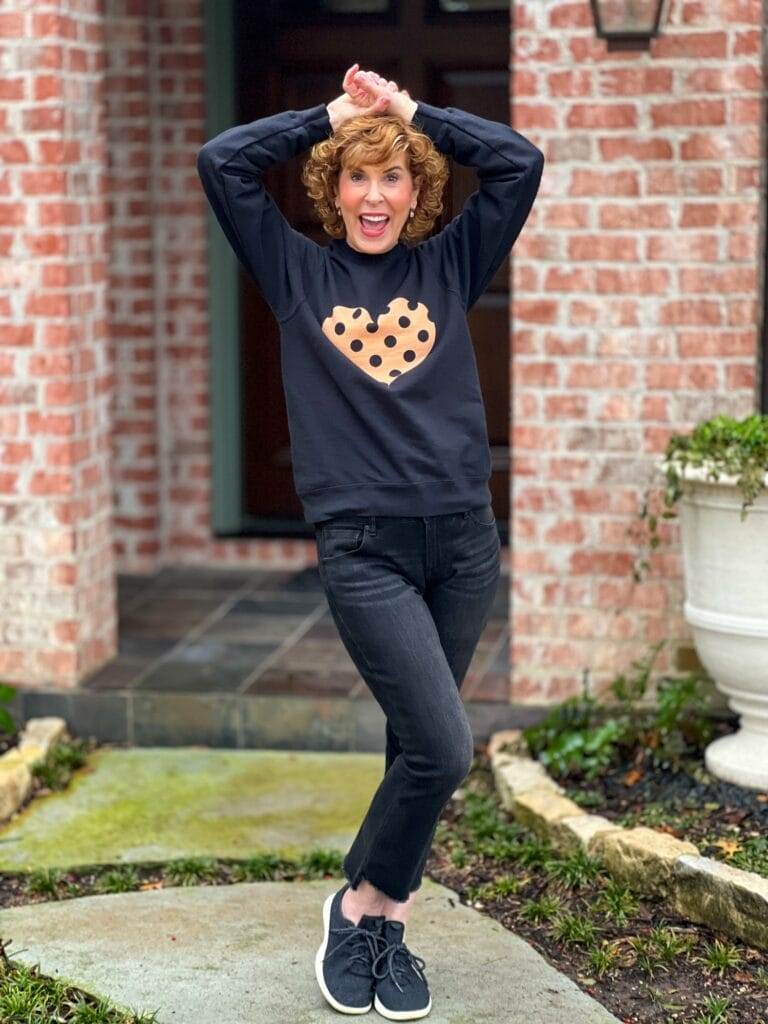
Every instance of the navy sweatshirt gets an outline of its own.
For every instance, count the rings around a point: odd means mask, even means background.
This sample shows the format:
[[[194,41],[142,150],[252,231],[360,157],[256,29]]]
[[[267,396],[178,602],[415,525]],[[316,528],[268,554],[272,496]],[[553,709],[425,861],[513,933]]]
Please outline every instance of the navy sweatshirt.
[[[440,108],[419,102],[412,121],[447,156],[478,171],[479,186],[444,230],[416,244],[401,242],[382,254],[359,253],[342,238],[321,246],[291,227],[263,185],[262,174],[270,166],[296,156],[332,133],[326,105],[284,112],[225,130],[201,148],[196,164],[208,201],[241,263],[257,283],[280,325],[281,367],[290,434],[294,484],[308,522],[317,523],[340,514],[426,516],[455,512],[489,503],[491,463],[483,399],[466,314],[487,287],[521,231],[538,190],[544,162],[541,151],[513,128],[452,107]]]

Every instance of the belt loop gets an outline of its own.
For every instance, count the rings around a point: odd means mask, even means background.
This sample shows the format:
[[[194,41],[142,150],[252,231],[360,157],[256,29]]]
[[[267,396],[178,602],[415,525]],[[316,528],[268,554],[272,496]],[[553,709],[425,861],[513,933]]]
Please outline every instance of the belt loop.
[[[368,528],[370,536],[376,536],[376,516],[371,514],[368,518]]]

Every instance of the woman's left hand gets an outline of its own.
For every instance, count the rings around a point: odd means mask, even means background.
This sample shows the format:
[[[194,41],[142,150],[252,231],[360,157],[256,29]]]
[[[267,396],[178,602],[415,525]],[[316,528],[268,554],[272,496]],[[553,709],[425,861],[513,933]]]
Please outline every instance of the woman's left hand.
[[[343,88],[357,106],[368,108],[378,100],[388,99],[387,110],[407,121],[411,120],[418,104],[410,98],[407,90],[399,90],[396,82],[386,79],[372,71],[354,70],[359,67],[354,64],[345,77]]]

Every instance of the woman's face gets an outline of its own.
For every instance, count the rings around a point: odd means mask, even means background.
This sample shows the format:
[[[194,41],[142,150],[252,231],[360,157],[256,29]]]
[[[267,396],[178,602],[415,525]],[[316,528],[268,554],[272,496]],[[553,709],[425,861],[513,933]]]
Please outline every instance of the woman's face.
[[[347,243],[356,250],[367,253],[384,253],[396,245],[402,230],[416,204],[418,189],[414,188],[406,154],[401,151],[396,153],[381,165],[364,164],[358,167],[344,167],[339,176],[336,203],[344,220]],[[367,222],[362,221],[362,214],[383,215],[388,219],[383,221]]]

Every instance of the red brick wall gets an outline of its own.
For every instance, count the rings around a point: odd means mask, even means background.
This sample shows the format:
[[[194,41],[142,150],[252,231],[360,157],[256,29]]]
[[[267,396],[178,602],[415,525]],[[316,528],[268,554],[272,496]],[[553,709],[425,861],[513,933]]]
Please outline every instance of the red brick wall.
[[[2,63],[0,247],[0,575],[0,681],[70,685],[113,652],[116,640],[110,439],[112,372],[108,357],[106,153],[103,141],[103,20],[98,1],[6,5],[0,13],[0,59]]]
[[[742,417],[757,409],[759,251],[762,85],[762,4],[756,0],[672,0],[660,36],[645,50],[614,51],[596,37],[588,0],[514,0],[513,67],[513,124],[539,144],[548,158],[538,200],[515,251],[512,313],[513,445],[513,701],[542,702],[579,692],[584,667],[598,690],[658,638],[670,639],[656,666],[677,666],[678,648],[690,646],[688,628],[683,620],[677,523],[661,533],[670,542],[651,559],[652,571],[644,583],[633,584],[631,570],[638,543],[627,535],[646,484],[662,480],[653,470],[670,434],[721,411]]]

